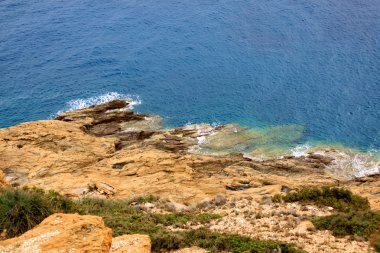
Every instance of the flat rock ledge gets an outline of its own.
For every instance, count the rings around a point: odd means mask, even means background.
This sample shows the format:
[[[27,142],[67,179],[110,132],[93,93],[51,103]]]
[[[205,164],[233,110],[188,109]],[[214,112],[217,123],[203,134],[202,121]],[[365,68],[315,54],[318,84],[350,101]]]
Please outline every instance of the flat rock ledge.
[[[251,197],[258,200],[272,196],[277,193],[299,187],[322,186],[345,186],[361,196],[368,197],[372,208],[380,211],[380,175],[354,180],[347,180],[336,178],[328,172],[327,167],[333,162],[332,158],[313,154],[303,157],[287,157],[258,161],[245,156],[241,153],[232,153],[215,155],[193,152],[206,139],[212,137],[214,147],[232,146],[245,141],[245,139],[223,138],[225,132],[230,138],[232,133],[240,127],[236,125],[211,126],[206,124],[189,125],[172,129],[166,129],[161,126],[161,119],[158,115],[138,114],[128,108],[130,101],[115,100],[108,103],[79,110],[65,112],[53,120],[28,122],[0,130],[0,185],[23,186],[36,186],[47,190],[53,189],[71,198],[95,197],[106,198],[128,198],[140,195],[154,195],[186,206],[193,205],[220,195],[227,197]]]

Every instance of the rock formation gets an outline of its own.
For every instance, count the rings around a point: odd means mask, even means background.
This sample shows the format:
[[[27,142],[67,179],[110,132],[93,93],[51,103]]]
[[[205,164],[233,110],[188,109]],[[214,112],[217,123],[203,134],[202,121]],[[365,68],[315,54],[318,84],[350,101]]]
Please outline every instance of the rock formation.
[[[95,216],[86,215],[82,216],[77,214],[53,214],[44,220],[37,226],[31,230],[16,238],[9,239],[4,241],[0,241],[0,252],[8,253],[15,252],[23,253],[52,252],[69,252],[76,253],[89,252],[106,253],[110,252],[119,253],[149,253],[151,246],[149,237],[145,235],[128,235],[112,238],[112,231],[104,225],[102,218]]]
[[[128,101],[116,100],[108,103],[80,110],[65,112],[54,120],[29,122],[0,130],[0,169],[3,173],[6,182],[14,186],[32,185],[47,189],[54,189],[68,196],[79,198],[87,196],[126,198],[138,195],[156,195],[180,204],[188,205],[198,203],[222,195],[229,197],[249,196],[259,200],[280,192],[302,186],[343,185],[369,198],[372,208],[380,209],[379,191],[380,183],[377,176],[356,180],[343,180],[330,174],[326,169],[333,159],[314,154],[301,157],[285,157],[281,159],[270,159],[259,161],[245,157],[243,154],[233,153],[218,155],[210,155],[194,152],[204,138],[214,139],[212,145],[219,148],[222,144],[215,141],[216,136],[223,136],[223,132],[231,132],[232,125],[213,127],[209,125],[193,125],[170,129],[162,129],[160,117],[154,115],[136,114],[128,108]],[[226,146],[237,141],[228,139]]]
[[[344,186],[369,199],[372,208],[380,211],[380,175],[347,180],[331,172],[331,166],[335,164],[333,156],[313,153],[298,157],[291,156],[258,160],[240,153],[232,152],[235,146],[243,147],[256,141],[262,142],[273,137],[269,133],[263,137],[240,126],[232,124],[214,127],[206,124],[191,125],[170,129],[163,129],[160,116],[135,113],[128,108],[129,101],[116,100],[108,103],[80,110],[65,112],[53,120],[29,122],[0,130],[0,187],[11,186],[36,186],[47,190],[53,189],[71,198],[95,197],[102,198],[126,198],[150,195],[159,196],[168,209],[177,211],[214,206],[213,212],[224,217],[207,225],[213,231],[243,234],[261,240],[269,239],[292,243],[311,252],[348,252],[347,247],[353,252],[366,252],[369,242],[352,241],[346,238],[336,238],[328,231],[316,231],[311,223],[300,219],[317,215],[329,215],[331,210],[311,206],[307,207],[296,204],[273,204],[270,197],[277,193],[288,192],[297,187],[318,186]],[[112,239],[112,233],[99,217],[62,214],[56,214],[47,218],[38,226],[19,237],[0,242],[0,252],[150,252],[150,238],[144,235],[124,235]],[[163,211],[148,202],[140,208],[148,212]],[[191,247],[177,252],[206,252],[202,249]],[[212,153],[203,152],[210,150],[219,151]],[[186,228],[193,228],[190,223]],[[329,154],[336,152],[327,150]]]
[[[37,226],[31,230],[18,237],[10,239],[4,241],[0,241],[0,252],[57,252],[109,252],[112,241],[112,231],[104,225],[102,218],[88,215],[82,216],[75,214],[55,214],[48,217]]]

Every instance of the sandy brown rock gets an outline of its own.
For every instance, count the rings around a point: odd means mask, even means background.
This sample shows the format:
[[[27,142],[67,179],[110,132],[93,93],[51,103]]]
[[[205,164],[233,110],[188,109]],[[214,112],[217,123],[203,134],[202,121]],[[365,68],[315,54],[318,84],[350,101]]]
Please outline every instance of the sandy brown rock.
[[[335,181],[312,168],[307,167],[307,163],[293,160],[285,161],[270,161],[263,163],[247,160],[241,155],[235,155],[213,156],[187,153],[181,154],[157,148],[158,143],[164,142],[160,139],[147,139],[145,143],[135,144],[120,150],[115,148],[119,140],[115,137],[96,137],[88,134],[81,130],[80,125],[73,122],[52,121],[31,122],[0,130],[0,167],[4,173],[7,180],[14,185],[34,185],[47,189],[55,189],[63,193],[80,197],[89,194],[99,194],[110,195],[121,198],[130,196],[151,194],[183,203],[193,203],[219,194],[230,195],[250,195],[260,191],[259,196],[269,194],[278,193],[283,184],[293,187],[301,185],[333,184]],[[235,190],[227,187],[240,180],[252,182],[253,187]],[[273,186],[262,186],[263,182],[269,180]],[[312,181],[305,181],[304,176],[313,177]],[[288,176],[293,176],[292,180],[288,181]]]
[[[116,100],[109,103],[80,110],[62,113],[56,120],[29,122],[0,130],[0,187],[9,184],[15,186],[27,185],[56,190],[72,198],[92,197],[115,198],[128,198],[138,195],[154,195],[169,201],[170,209],[176,211],[187,210],[195,206],[206,208],[213,205],[216,212],[223,214],[223,218],[207,225],[213,230],[248,235],[254,238],[275,240],[294,243],[310,252],[366,252],[369,243],[353,241],[346,238],[336,238],[328,231],[316,231],[310,222],[301,222],[305,218],[317,215],[329,215],[330,211],[313,207],[304,212],[298,204],[273,204],[270,197],[275,194],[287,192],[299,187],[318,186],[343,186],[362,196],[368,197],[372,208],[380,211],[380,176],[376,175],[353,180],[348,180],[337,177],[326,168],[333,162],[333,158],[311,153],[306,156],[298,157],[290,156],[274,159],[253,159],[242,154],[224,151],[246,146],[258,141],[264,143],[276,137],[284,128],[274,129],[276,134],[269,133],[261,134],[234,124],[215,127],[205,124],[184,126],[173,129],[162,129],[160,116],[136,114],[128,108],[129,101]],[[58,230],[52,230],[53,226],[49,223],[44,231],[43,223],[37,227],[45,232],[36,235],[32,230],[21,236],[19,247],[34,251],[36,246],[54,253],[55,240],[57,247],[64,247],[68,239],[55,239],[66,234]],[[145,251],[151,246],[145,236],[123,236],[113,239],[113,252],[142,252],[133,250],[132,245],[141,245]],[[93,228],[80,216],[74,216],[66,221],[68,227],[75,231],[74,242],[88,230],[83,231],[76,224],[84,224],[84,228]],[[1,242],[2,251],[11,252],[19,248],[11,242],[18,238]],[[111,245],[111,241],[103,230],[104,243],[94,245],[103,251],[102,245]],[[100,231],[104,224],[94,218],[89,223],[96,224],[94,231]],[[213,155],[203,153],[209,148],[223,151]],[[225,203],[227,199],[235,201]],[[209,142],[203,143],[207,138]]]
[[[291,233],[298,234],[298,235],[305,234],[309,231],[315,231],[316,229],[314,225],[311,221],[303,221],[295,227],[291,232]]]
[[[215,140],[212,144],[218,147],[234,145],[242,140],[229,137],[223,142],[216,138],[221,130],[233,134],[238,125],[230,125],[214,127],[207,125],[193,125],[170,129],[160,129],[160,118],[152,115],[136,114],[127,108],[129,101],[116,100],[102,105],[64,113],[55,120],[30,122],[0,130],[0,167],[6,181],[13,185],[35,185],[45,189],[54,189],[71,197],[82,197],[86,196],[127,198],[132,196],[152,194],[185,205],[211,200],[218,195],[229,197],[249,196],[257,200],[282,192],[303,186],[342,185],[350,187],[356,192],[368,197],[373,208],[380,209],[379,178],[374,177],[366,181],[343,181],[332,177],[325,169],[332,159],[316,155],[305,157],[285,157],[281,159],[254,160],[237,153],[218,155],[209,155],[191,152],[204,138],[209,137]],[[248,132],[249,142],[253,141],[256,133]],[[269,132],[264,138],[272,138]]]
[[[145,235],[133,234],[129,235],[125,235],[114,238],[113,238],[112,242],[111,251],[109,252],[116,253],[150,253],[151,251],[151,242],[149,236]]]
[[[185,248],[178,250],[174,251],[174,253],[207,253],[208,251],[204,249],[197,247],[191,247],[189,248]]]
[[[4,171],[0,171],[0,188],[9,186],[9,184],[7,180],[6,182],[5,176],[3,172]]]
[[[18,252],[23,253],[36,252],[79,252],[109,252],[112,240],[112,231],[104,225],[102,218],[88,215],[83,216],[76,214],[55,214],[48,217],[37,226],[31,230],[16,238],[0,241],[0,252]]]
[[[41,178],[48,185],[56,180],[66,180],[65,184],[70,188],[70,182],[79,175],[83,175],[82,169],[101,160],[115,152],[116,138],[99,138],[86,134],[79,128],[77,124],[51,120],[52,121],[43,121],[31,122],[0,130],[0,167],[5,175],[5,179],[13,185],[25,185],[29,183],[34,185],[38,185]]]

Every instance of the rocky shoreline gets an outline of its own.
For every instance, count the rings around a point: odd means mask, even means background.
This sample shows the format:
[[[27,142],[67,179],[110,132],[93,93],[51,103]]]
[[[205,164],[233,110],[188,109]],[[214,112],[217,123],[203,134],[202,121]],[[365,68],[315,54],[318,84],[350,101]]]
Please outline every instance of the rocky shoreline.
[[[240,153],[232,153],[220,155],[201,154],[192,151],[206,138],[216,133],[220,135],[231,130],[234,125],[226,125],[214,127],[206,124],[185,126],[172,129],[162,129],[160,116],[135,113],[128,108],[129,101],[115,100],[108,103],[79,110],[65,112],[53,120],[29,122],[0,130],[0,153],[1,185],[14,187],[27,186],[36,186],[46,190],[53,189],[72,199],[93,198],[105,198],[124,199],[136,196],[157,195],[164,203],[169,203],[174,211],[190,210],[204,206],[218,198],[226,199],[226,203],[236,202],[235,206],[247,202],[244,206],[233,208],[223,219],[218,223],[208,225],[215,231],[240,233],[259,239],[270,239],[293,243],[309,252],[368,252],[368,242],[336,238],[329,232],[316,232],[312,229],[297,232],[302,221],[275,214],[279,208],[285,212],[300,212],[303,207],[299,204],[275,206],[270,200],[273,195],[289,192],[297,188],[317,186],[342,186],[359,195],[368,198],[372,210],[380,210],[380,176],[376,175],[350,180],[334,177],[327,169],[333,158],[312,153],[299,157],[289,156],[278,159],[268,159],[260,161],[249,158]],[[255,213],[260,209],[265,210],[268,222],[261,221],[256,226],[249,226],[242,213],[248,209]],[[313,208],[315,214],[327,215],[328,211],[317,206],[311,206],[309,212]],[[216,208],[214,212],[226,212]],[[262,229],[264,223],[267,229]],[[322,237],[326,239],[317,241]]]

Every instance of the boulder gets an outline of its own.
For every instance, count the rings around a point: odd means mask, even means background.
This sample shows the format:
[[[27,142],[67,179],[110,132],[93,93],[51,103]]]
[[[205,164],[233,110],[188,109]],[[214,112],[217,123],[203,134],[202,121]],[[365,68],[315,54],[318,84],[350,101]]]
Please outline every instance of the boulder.
[[[87,252],[109,252],[112,241],[112,230],[106,227],[101,217],[86,215],[82,216],[77,214],[53,214],[44,220],[37,226],[18,237],[2,241],[0,241],[0,252],[18,252],[22,253],[37,252],[70,252],[74,253]]]
[[[149,236],[145,235],[133,234],[129,235],[124,235],[114,238],[113,237],[111,251],[113,253],[150,253],[151,251],[151,242]]]
[[[315,231],[316,229],[314,225],[311,221],[302,221],[301,223],[297,225],[298,226],[291,231],[294,234],[299,235],[303,235],[307,233],[309,231]]]

